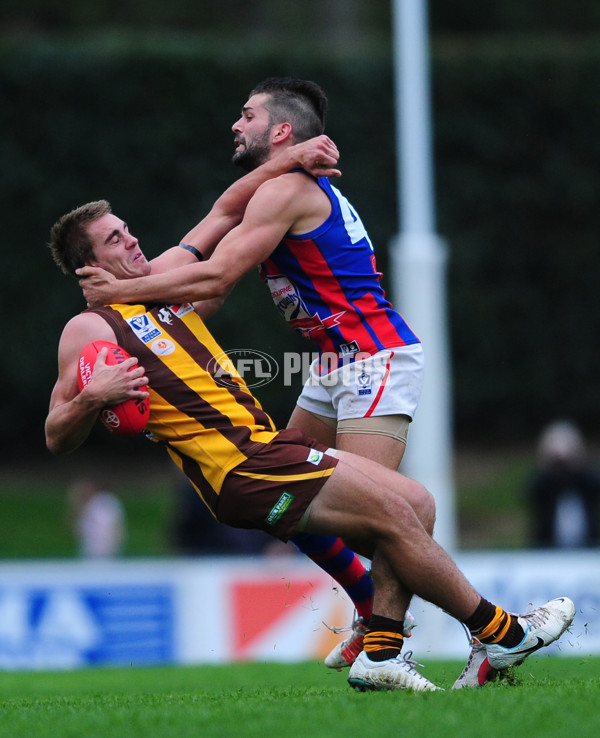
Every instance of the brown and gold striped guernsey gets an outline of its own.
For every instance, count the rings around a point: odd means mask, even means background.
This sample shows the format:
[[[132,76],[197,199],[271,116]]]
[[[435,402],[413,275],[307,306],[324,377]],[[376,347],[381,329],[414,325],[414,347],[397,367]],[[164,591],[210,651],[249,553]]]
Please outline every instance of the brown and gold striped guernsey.
[[[150,403],[151,409],[147,432],[151,440],[165,444],[173,460],[194,485],[213,513],[226,474],[275,438],[277,434],[272,421],[255,399],[191,305],[119,305],[90,310],[105,319],[115,332],[118,343],[139,361],[149,379]]]

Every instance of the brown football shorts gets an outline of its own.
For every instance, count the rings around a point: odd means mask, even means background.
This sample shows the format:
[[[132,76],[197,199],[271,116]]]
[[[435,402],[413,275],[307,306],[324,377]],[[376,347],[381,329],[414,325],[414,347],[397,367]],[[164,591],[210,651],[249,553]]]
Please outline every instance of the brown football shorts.
[[[339,460],[327,453],[327,447],[307,437],[297,429],[287,429],[280,432],[275,439],[227,474],[218,498],[216,516],[219,521],[232,527],[262,530],[284,541],[289,539],[312,501],[334,470]]]

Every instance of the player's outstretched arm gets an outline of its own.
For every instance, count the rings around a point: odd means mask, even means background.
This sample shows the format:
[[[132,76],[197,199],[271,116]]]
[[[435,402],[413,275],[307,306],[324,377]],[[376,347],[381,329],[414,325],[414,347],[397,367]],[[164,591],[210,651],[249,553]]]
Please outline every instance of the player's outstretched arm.
[[[286,148],[277,155],[235,182],[219,197],[206,217],[184,236],[182,243],[193,247],[204,259],[208,258],[216,246],[230,230],[241,222],[248,203],[260,185],[270,179],[299,167],[304,169],[315,176],[341,176],[340,170],[335,168],[339,158],[339,152],[333,141],[327,135],[322,135]],[[196,262],[198,258],[190,251],[177,246],[166,251],[151,261],[152,273],[158,273]]]

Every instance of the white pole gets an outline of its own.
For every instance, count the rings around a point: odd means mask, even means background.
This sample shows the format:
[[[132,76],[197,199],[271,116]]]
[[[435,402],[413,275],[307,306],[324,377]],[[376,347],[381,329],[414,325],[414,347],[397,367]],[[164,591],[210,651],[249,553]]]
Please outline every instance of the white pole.
[[[406,455],[402,465],[403,472],[423,483],[435,496],[437,507],[436,538],[445,549],[451,551],[456,548],[456,524],[452,459],[450,388],[450,365],[447,346],[445,275],[446,269],[446,245],[435,233],[435,215],[431,140],[426,0],[393,0],[395,93],[396,107],[398,167],[397,172],[399,199],[400,233],[392,240],[391,251],[392,292],[395,304],[422,340],[425,353],[425,379],[420,404],[410,431]]]

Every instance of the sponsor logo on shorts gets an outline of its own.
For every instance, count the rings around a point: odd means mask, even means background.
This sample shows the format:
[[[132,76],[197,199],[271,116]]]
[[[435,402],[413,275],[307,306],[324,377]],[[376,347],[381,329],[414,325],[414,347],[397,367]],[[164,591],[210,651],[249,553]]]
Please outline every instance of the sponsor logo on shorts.
[[[269,513],[265,520],[270,525],[275,525],[286,511],[294,499],[294,496],[286,492],[284,492]]]
[[[356,380],[358,391],[358,395],[370,395],[372,392],[372,386],[371,388],[372,380],[371,375],[363,370],[362,373],[357,375]]]
[[[323,458],[324,452],[314,449],[310,449],[307,459],[307,462],[316,465],[318,465]]]

